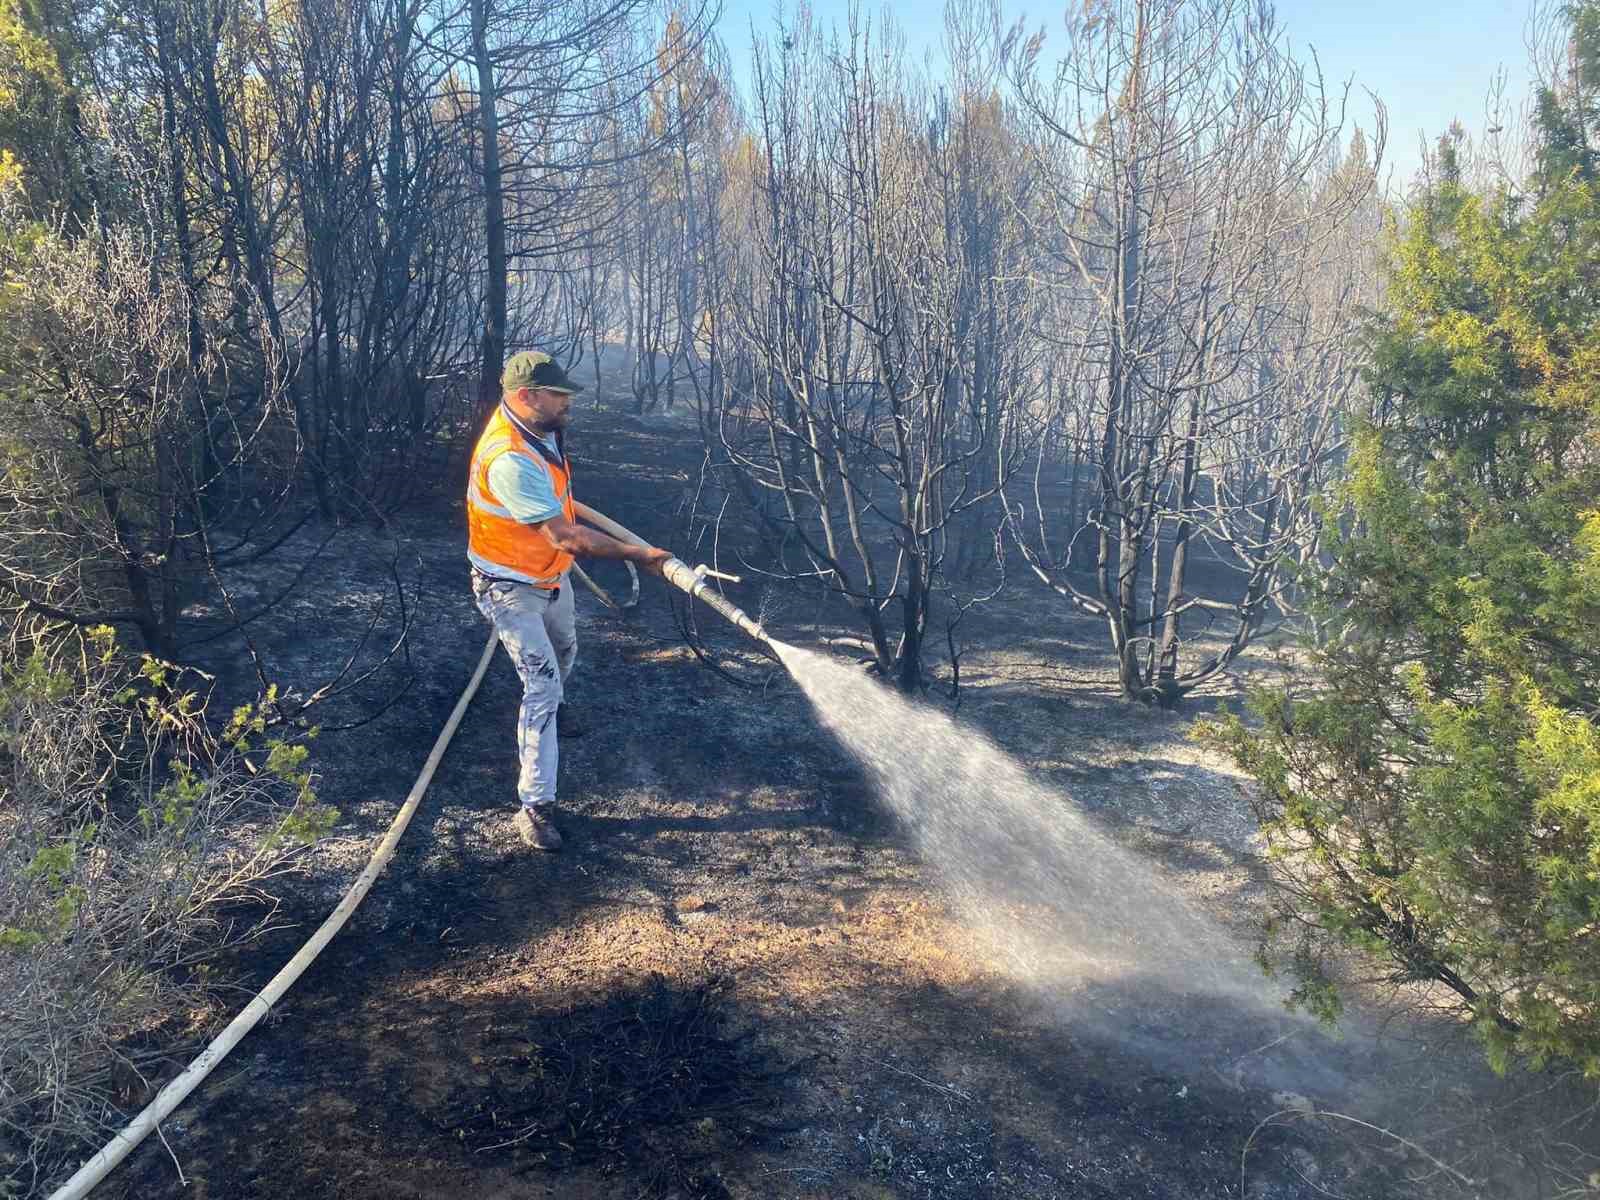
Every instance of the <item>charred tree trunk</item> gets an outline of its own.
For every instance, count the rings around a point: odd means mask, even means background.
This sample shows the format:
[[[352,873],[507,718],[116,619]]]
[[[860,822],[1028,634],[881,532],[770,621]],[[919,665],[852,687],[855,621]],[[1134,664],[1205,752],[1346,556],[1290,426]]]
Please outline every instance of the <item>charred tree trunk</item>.
[[[498,105],[493,58],[489,49],[487,24],[489,0],[470,0],[472,54],[477,77],[481,157],[481,179],[484,195],[486,266],[484,325],[480,345],[479,405],[485,413],[499,401],[501,375],[505,357],[507,322],[507,260],[503,171],[500,159]]]
[[[1201,396],[1198,388],[1191,396],[1185,430],[1182,470],[1176,507],[1179,514],[1170,565],[1164,623],[1160,641],[1160,657],[1155,688],[1157,699],[1163,708],[1174,707],[1182,695],[1177,683],[1179,649],[1181,638],[1181,605],[1184,593],[1189,543],[1195,524],[1193,518],[1196,482],[1198,475],[1198,455]]]
[[[1119,227],[1115,279],[1118,302],[1111,321],[1107,411],[1101,446],[1101,490],[1103,499],[1096,571],[1101,598],[1105,606],[1112,646],[1118,661],[1119,686],[1125,698],[1138,698],[1141,691],[1135,639],[1138,583],[1142,545],[1138,500],[1133,493],[1133,456],[1136,451],[1130,444],[1136,417],[1136,385],[1129,360],[1132,335],[1138,319],[1140,268],[1140,234],[1137,186],[1130,191]]]

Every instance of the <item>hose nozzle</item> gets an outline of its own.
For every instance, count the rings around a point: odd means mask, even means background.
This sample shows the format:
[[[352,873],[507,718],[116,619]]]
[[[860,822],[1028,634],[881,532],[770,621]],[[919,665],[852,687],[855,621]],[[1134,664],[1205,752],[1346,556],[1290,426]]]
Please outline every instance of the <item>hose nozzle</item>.
[[[707,585],[707,577],[713,577],[737,581],[738,577],[715,572],[704,566],[691,567],[680,559],[671,558],[662,565],[662,575],[671,583],[692,597],[701,600],[726,619],[760,642],[769,643],[770,639],[761,624]]]
[[[692,597],[699,599],[758,641],[771,646],[771,640],[760,624],[717,592],[708,587],[707,577],[739,583],[739,576],[718,572],[704,565],[693,567],[674,557],[667,560],[662,567],[662,574],[671,583]],[[574,506],[579,517],[612,536],[635,545],[648,546],[645,541],[629,530],[597,511],[579,503]]]

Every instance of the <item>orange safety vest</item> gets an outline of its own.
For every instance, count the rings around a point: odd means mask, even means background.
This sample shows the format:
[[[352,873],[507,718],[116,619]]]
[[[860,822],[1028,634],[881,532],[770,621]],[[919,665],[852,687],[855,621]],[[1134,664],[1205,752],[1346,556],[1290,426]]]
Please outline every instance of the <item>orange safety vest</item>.
[[[501,454],[516,451],[540,463],[551,474],[555,495],[560,499],[566,519],[576,521],[571,485],[570,462],[563,453],[558,459],[545,446],[525,436],[508,415],[503,405],[497,406],[476,444],[469,472],[466,502],[468,526],[468,559],[483,574],[551,589],[574,562],[572,554],[557,549],[540,527],[521,523],[497,500],[489,481],[489,467]]]

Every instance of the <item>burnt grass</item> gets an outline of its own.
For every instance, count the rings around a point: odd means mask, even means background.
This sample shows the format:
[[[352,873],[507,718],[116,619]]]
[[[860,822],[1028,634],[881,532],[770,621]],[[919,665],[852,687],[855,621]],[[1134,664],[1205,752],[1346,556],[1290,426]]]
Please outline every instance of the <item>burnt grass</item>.
[[[1274,1086],[1228,1070],[1267,1038],[1211,1014],[1188,1027],[1182,1003],[1134,980],[1103,1005],[1127,1020],[1078,1024],[995,967],[876,803],[860,770],[819,727],[796,689],[707,612],[696,623],[717,674],[683,643],[686,611],[650,580],[638,610],[613,614],[579,593],[580,655],[572,700],[588,734],[562,743],[561,855],[524,852],[513,836],[515,673],[499,653],[396,857],[353,920],[273,1013],[96,1194],[143,1198],[745,1197],[1238,1197],[1243,1182],[1249,1196],[1387,1195],[1387,1174],[1304,1122],[1260,1122],[1284,1105]],[[399,578],[411,627],[406,650],[322,706],[313,756],[321,798],[340,809],[340,825],[277,890],[292,926],[260,940],[232,966],[243,987],[263,984],[331,908],[402,801],[488,635],[468,593],[460,500],[453,485],[396,517],[398,536],[352,527],[306,565],[321,536],[308,533],[234,583],[242,612],[305,569],[297,590],[249,629],[272,677],[304,694],[350,652],[372,667],[395,640]],[[1226,920],[1246,911],[1255,884],[1233,781],[1185,758],[1184,718],[1126,707],[1113,696],[1098,634],[1018,576],[1005,599],[966,618],[961,714],[1179,874]],[[579,498],[686,557],[740,570],[749,530],[690,519],[701,456],[693,423],[581,411],[571,434]],[[820,597],[764,585],[749,571],[732,596],[797,644],[860,631]],[[240,638],[208,641],[199,665],[217,676],[217,704],[252,696],[255,676]],[[214,597],[190,610],[193,630],[216,626]],[[243,992],[223,992],[219,1018],[243,1004]]]
[[[440,1127],[479,1153],[501,1152],[517,1171],[595,1166],[610,1174],[625,1174],[643,1196],[676,1194],[698,1200],[725,1200],[729,1190],[708,1167],[714,1157],[766,1143],[795,1127],[772,1123],[769,1113],[777,1107],[780,1083],[795,1067],[778,1065],[754,1043],[755,1031],[728,1033],[727,980],[713,979],[681,988],[657,976],[635,993],[624,992],[572,1010],[514,1018],[486,1043],[489,1086],[464,1089],[461,1110],[446,1111]]]

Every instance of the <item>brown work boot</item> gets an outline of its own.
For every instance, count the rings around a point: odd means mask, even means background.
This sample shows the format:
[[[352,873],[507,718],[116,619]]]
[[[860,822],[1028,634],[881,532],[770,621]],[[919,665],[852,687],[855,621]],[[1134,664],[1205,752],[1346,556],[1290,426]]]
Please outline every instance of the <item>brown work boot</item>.
[[[561,850],[563,839],[549,815],[538,810],[522,807],[513,819],[513,825],[524,844],[532,848],[552,852]]]

